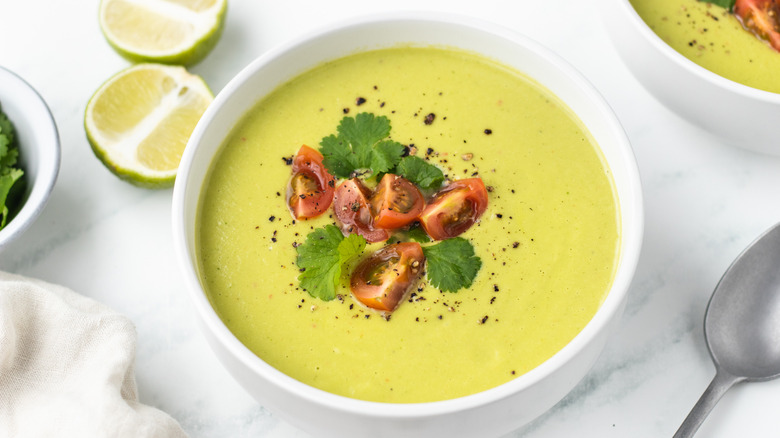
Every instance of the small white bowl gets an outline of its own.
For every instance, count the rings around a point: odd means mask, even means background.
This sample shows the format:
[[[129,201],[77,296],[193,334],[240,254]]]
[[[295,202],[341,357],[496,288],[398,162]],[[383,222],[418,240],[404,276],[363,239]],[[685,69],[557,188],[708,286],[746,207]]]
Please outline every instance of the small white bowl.
[[[16,215],[12,218],[0,232],[0,251],[8,244],[20,236],[37,218],[45,206],[56,181],[60,165],[60,143],[57,128],[51,112],[43,99],[30,85],[17,75],[7,69],[0,67],[0,107],[14,125],[19,149],[19,166],[25,171],[26,186],[22,199],[23,205]]]
[[[603,21],[614,45],[624,62],[641,84],[663,104],[687,120],[720,137],[727,143],[746,149],[773,155],[780,155],[780,139],[777,134],[780,123],[780,94],[757,89],[729,80],[698,65],[675,50],[662,40],[642,19],[627,0],[607,0],[600,3]]]
[[[220,92],[195,129],[182,159],[173,194],[173,223],[175,248],[205,336],[218,357],[241,385],[263,405],[291,423],[317,436],[489,437],[501,435],[517,428],[549,409],[569,392],[588,371],[600,353],[623,308],[626,294],[638,259],[643,229],[642,197],[637,167],[630,145],[618,121],[604,100],[582,76],[558,57],[529,39],[495,25],[465,17],[398,13],[350,20],[298,39],[271,50],[244,69]],[[321,63],[358,51],[408,44],[448,46],[479,53],[519,70],[536,79],[569,105],[588,128],[600,146],[613,175],[620,204],[621,240],[618,266],[612,288],[590,323],[562,350],[535,369],[503,385],[475,394],[455,399],[428,403],[400,404],[369,402],[336,395],[308,386],[278,371],[253,354],[228,330],[208,302],[199,279],[195,240],[198,205],[210,165],[230,131],[245,113],[263,97],[284,82]]]

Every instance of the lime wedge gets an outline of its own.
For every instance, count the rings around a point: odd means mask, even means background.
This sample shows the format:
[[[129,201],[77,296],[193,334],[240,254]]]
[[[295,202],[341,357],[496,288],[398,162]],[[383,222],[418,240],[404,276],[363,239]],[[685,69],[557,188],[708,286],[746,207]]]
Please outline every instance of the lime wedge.
[[[206,56],[217,43],[223,28],[227,4],[227,0],[102,0],[99,9],[99,20],[102,31],[109,44],[121,55],[133,62],[151,62],[182,65],[192,65]]]
[[[107,168],[122,179],[139,186],[154,188],[165,188],[173,185],[180,160],[187,142],[196,124],[213,99],[212,93],[201,78],[188,72],[182,67],[157,64],[138,64],[120,72],[101,85],[88,102],[85,113],[85,128],[88,140],[94,152]]]

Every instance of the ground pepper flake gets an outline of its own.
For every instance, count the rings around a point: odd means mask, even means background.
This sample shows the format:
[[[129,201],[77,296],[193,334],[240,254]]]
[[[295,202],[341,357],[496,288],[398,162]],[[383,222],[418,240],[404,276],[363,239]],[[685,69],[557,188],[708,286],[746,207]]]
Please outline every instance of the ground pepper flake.
[[[294,156],[289,156],[291,157],[282,157],[282,159],[285,163],[287,165],[292,165]]]
[[[429,114],[425,116],[424,122],[426,125],[430,125],[434,122],[435,118],[435,114],[433,113],[429,113]]]
[[[485,324],[489,318],[488,317],[487,315],[485,316],[481,319],[481,324]]]
[[[358,97],[356,100],[356,105],[359,106],[365,103],[366,101],[366,99],[362,97]]]
[[[492,130],[490,129],[485,129],[484,132],[486,135],[490,135],[492,134]]]

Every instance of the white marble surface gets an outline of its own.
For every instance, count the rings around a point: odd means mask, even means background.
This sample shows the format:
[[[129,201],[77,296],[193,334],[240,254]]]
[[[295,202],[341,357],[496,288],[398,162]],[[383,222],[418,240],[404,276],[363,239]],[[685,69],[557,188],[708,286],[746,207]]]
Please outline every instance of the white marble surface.
[[[191,70],[203,77],[216,93],[245,65],[270,48],[320,25],[354,15],[387,10],[437,10],[477,16],[524,33],[559,53],[592,81],[613,107],[632,141],[642,176],[646,207],[646,238],[622,323],[591,372],[563,401],[535,421],[508,437],[670,437],[715,373],[703,339],[703,314],[712,289],[735,256],[753,239],[780,218],[780,160],[730,147],[671,113],[642,89],[619,60],[602,28],[594,2],[572,0],[393,1],[389,2],[288,0],[282,1],[231,0],[225,33],[213,53]],[[59,128],[64,152],[60,176],[47,208],[29,231],[0,255],[0,269],[61,284],[104,303],[132,318],[139,334],[136,369],[141,401],[171,413],[192,437],[308,437],[282,421],[251,399],[216,361],[197,328],[180,276],[172,247],[170,216],[171,191],[146,191],[121,182],[102,167],[89,148],[81,121],[88,98],[105,79],[128,65],[105,43],[97,24],[97,0],[1,0],[0,9],[0,64],[27,79],[49,103]],[[709,417],[698,437],[776,436],[780,428],[780,381],[741,384],[726,395]]]

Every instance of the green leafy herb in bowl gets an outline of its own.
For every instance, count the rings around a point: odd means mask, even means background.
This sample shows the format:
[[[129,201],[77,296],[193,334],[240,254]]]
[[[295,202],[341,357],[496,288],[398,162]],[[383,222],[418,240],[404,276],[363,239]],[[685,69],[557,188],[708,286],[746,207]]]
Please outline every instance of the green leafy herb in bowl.
[[[23,176],[25,172],[18,167],[18,163],[19,151],[13,123],[10,121],[0,106],[0,212],[2,217],[0,219],[0,228],[4,227],[12,215],[18,210],[21,199],[21,189],[24,184]]]
[[[6,68],[0,67],[0,246],[0,251],[4,251],[7,246],[24,234],[39,216],[47,204],[57,179],[60,163],[60,143],[56,123],[46,102],[38,92],[21,77]]]

